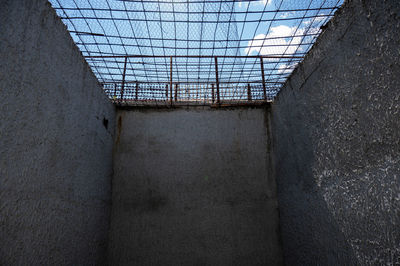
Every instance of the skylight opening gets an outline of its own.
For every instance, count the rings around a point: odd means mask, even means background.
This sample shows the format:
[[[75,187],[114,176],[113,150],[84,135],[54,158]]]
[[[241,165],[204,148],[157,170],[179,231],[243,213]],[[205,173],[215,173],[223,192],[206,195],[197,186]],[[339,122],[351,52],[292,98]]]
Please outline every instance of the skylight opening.
[[[110,98],[118,104],[140,105],[187,104],[203,105],[240,104],[257,104],[272,101],[292,71],[310,49],[321,31],[321,27],[331,18],[336,10],[343,4],[343,0],[249,0],[245,1],[193,0],[146,0],[140,1],[126,0],[49,0],[67,27],[72,37]]]

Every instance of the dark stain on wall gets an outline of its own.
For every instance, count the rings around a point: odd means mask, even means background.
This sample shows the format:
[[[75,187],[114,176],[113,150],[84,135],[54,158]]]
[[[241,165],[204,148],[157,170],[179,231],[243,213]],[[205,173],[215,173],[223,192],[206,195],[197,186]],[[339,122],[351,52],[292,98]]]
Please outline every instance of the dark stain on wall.
[[[113,199],[109,251],[110,265],[282,265],[281,247],[279,242],[276,186],[273,178],[269,175],[270,167],[266,149],[267,137],[264,121],[264,108],[215,109],[194,107],[184,109],[172,109],[167,112],[157,109],[144,111],[135,109],[119,110],[118,117],[123,116],[122,133],[114,157]]]
[[[103,118],[103,122],[102,120],[103,124],[104,128],[105,126],[105,129],[108,129],[108,118],[107,120],[104,116]]]
[[[118,116],[117,125],[116,143],[114,147],[118,147],[120,140],[122,128],[122,116],[120,116],[122,115]]]

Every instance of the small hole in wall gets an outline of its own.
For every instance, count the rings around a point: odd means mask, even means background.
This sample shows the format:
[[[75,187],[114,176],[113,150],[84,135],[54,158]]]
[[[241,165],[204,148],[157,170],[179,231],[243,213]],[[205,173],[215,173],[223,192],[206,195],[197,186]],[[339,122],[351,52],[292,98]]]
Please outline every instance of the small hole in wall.
[[[108,129],[108,119],[104,118],[103,119],[103,124],[106,129]]]

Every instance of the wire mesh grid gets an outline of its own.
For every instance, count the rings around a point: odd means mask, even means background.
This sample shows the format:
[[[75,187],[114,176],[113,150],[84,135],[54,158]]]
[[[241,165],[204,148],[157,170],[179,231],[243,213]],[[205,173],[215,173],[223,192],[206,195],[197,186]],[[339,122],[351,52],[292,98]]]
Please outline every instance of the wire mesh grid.
[[[67,26],[68,30],[110,98],[119,104],[161,104],[165,103],[212,104],[272,101],[289,75],[309,50],[321,31],[321,27],[328,21],[342,4],[342,0],[189,0],[49,0]]]

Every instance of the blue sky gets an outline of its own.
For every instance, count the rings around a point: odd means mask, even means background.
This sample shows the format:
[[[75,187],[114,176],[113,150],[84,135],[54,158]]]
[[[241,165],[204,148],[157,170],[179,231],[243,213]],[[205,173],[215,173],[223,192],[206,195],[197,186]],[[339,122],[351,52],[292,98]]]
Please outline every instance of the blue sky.
[[[197,1],[187,4],[186,0],[163,0],[143,3],[111,0],[49,0],[56,9],[62,6],[65,10],[57,9],[57,13],[63,18],[74,40],[85,56],[92,55],[216,55],[302,55],[309,50],[321,26],[330,18],[326,15],[333,14],[331,9],[323,9],[342,4],[342,0],[264,0],[248,2],[229,2],[225,1],[209,3]],[[156,81],[163,82],[169,80],[169,60],[164,58],[160,59],[144,58],[146,59],[128,59],[127,81]],[[237,81],[260,82],[260,69],[256,59],[219,59],[221,81]],[[213,59],[199,59],[174,59],[173,76],[178,82],[187,81],[206,81],[214,79]],[[123,67],[123,59],[87,60],[100,81],[120,81]],[[266,79],[271,82],[283,82],[299,60],[265,59]],[[300,10],[298,11],[276,12],[278,10]],[[312,9],[307,11],[301,9]]]

